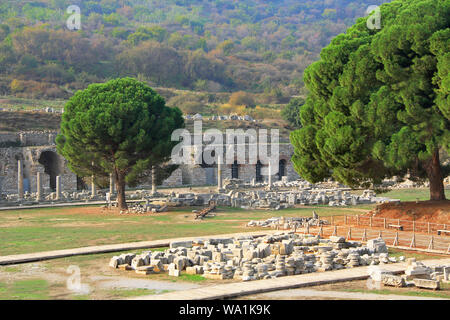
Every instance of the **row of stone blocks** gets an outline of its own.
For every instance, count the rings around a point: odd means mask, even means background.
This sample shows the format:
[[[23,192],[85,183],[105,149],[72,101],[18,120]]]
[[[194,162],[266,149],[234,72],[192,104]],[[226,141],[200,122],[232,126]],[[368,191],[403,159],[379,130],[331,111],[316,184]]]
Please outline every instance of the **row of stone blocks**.
[[[238,279],[243,281],[273,278],[284,276],[306,273],[356,267],[362,265],[374,265],[397,262],[396,258],[388,257],[385,246],[374,246],[373,243],[380,243],[379,239],[368,246],[363,246],[358,242],[348,242],[342,237],[331,237],[327,239],[311,236],[302,236],[292,233],[280,233],[255,239],[251,237],[201,240],[193,241],[172,242],[168,250],[154,252],[148,251],[138,255],[134,254],[125,254],[113,257],[110,262],[110,267],[130,270],[134,270],[138,273],[148,274],[168,271],[170,276],[179,276],[183,270],[188,274],[198,274],[210,279]]]
[[[371,273],[371,279],[386,286],[401,287],[415,287],[435,290],[439,290],[441,282],[450,282],[450,266],[438,266],[428,267],[414,258],[412,258],[407,260],[407,267],[404,274],[399,276],[395,275],[388,271],[381,269],[374,269]]]

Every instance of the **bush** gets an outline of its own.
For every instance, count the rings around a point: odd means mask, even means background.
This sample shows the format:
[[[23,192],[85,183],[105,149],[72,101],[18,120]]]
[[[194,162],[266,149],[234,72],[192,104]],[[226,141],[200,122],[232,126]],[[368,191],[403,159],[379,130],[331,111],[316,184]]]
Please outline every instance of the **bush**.
[[[301,128],[302,127],[300,119],[300,111],[301,105],[302,107],[305,102],[306,101],[302,98],[298,97],[297,98],[293,98],[286,107],[285,106],[281,112],[281,114],[282,118],[288,122],[291,125],[297,128]]]
[[[239,91],[240,92],[235,92],[231,95],[229,100],[229,104],[233,106],[244,106],[248,108],[254,108],[256,105],[253,95],[250,93]]]

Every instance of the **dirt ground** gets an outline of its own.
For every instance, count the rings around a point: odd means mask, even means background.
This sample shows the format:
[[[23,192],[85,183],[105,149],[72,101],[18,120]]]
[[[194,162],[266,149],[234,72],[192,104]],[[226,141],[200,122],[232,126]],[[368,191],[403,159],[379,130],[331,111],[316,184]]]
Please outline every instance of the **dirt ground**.
[[[379,205],[372,211],[367,214],[379,218],[383,218],[407,220],[414,220],[418,222],[426,222],[444,224],[450,224],[450,199],[445,201],[432,201],[414,202],[388,203]]]
[[[441,290],[435,290],[422,289],[414,287],[400,288],[385,286],[381,284],[375,284],[369,280],[343,282],[307,287],[296,289],[284,290],[242,297],[239,300],[270,300],[274,299],[287,300],[354,300],[367,299],[371,300],[422,299],[450,299],[450,284],[446,283],[441,283]]]
[[[31,299],[38,295],[38,299],[46,299],[69,300],[78,299],[101,300],[119,299],[136,296],[157,294],[180,290],[186,290],[213,285],[219,283],[229,283],[237,280],[216,281],[185,275],[179,278],[169,277],[167,273],[147,275],[139,275],[134,272],[110,268],[108,264],[113,253],[106,254],[74,257],[10,266],[0,266],[0,299]],[[70,283],[74,283],[75,275],[74,270],[79,270],[79,278],[81,286],[75,290],[70,288]],[[18,283],[29,283],[19,291],[14,290]],[[33,286],[33,282],[44,283],[39,287]]]

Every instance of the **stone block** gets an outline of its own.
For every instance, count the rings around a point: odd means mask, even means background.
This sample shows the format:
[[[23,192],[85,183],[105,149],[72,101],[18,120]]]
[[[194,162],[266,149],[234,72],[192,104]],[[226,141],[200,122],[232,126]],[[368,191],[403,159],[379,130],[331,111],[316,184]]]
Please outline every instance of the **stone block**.
[[[213,252],[212,256],[212,260],[215,262],[223,262],[224,260],[224,256],[222,252]]]
[[[413,278],[429,279],[430,278],[431,270],[428,268],[423,266],[411,265],[410,266],[409,265],[405,271],[405,274],[410,277]]]
[[[147,266],[140,266],[142,267],[137,267],[135,270],[135,271],[137,274],[148,275],[153,273],[153,267]]]
[[[376,253],[388,253],[388,250],[385,243],[383,239],[379,238],[375,239],[371,239],[367,241],[367,247],[371,250]]]
[[[160,272],[164,271],[163,263],[158,259],[154,259],[156,260],[151,260],[150,265],[152,267],[153,267],[154,272]]]
[[[243,250],[240,248],[236,248],[231,250],[233,255],[234,256],[240,258],[244,257],[243,256]]]
[[[112,257],[109,263],[109,266],[113,268],[117,268],[119,265],[119,257],[117,256],[113,256],[115,257]]]
[[[176,269],[181,271],[182,270],[186,267],[187,258],[182,256],[181,256],[174,258],[173,264],[175,265]]]
[[[427,289],[438,290],[440,289],[440,283],[439,281],[423,279],[414,278],[413,281],[415,286],[419,288],[423,288]]]
[[[194,267],[187,267],[185,271],[187,273],[185,274],[192,275],[196,275],[197,273],[197,269]]]
[[[144,259],[143,259],[140,257],[137,257],[133,258],[133,259],[131,263],[131,267],[134,269],[138,269],[137,268],[145,265],[144,263]]]
[[[121,264],[120,266],[119,264],[117,268],[121,270],[127,270],[125,271],[133,270],[133,268],[128,264]]]
[[[180,247],[187,248],[192,248],[193,244],[193,241],[172,241],[170,244],[170,248],[172,249]]]
[[[203,274],[203,277],[207,279],[214,280],[223,280],[225,279],[225,275],[223,274],[214,274],[208,273],[210,274]]]
[[[369,267],[369,271],[368,271],[371,278],[373,280],[377,282],[381,282],[383,278],[383,276],[389,275],[393,275],[392,272],[382,269],[378,267]]]
[[[381,278],[384,285],[398,287],[404,287],[406,286],[405,279],[400,276],[397,276],[389,274],[382,274]]]
[[[330,236],[330,238],[329,238],[332,243],[345,243],[345,239],[344,237],[336,236]]]

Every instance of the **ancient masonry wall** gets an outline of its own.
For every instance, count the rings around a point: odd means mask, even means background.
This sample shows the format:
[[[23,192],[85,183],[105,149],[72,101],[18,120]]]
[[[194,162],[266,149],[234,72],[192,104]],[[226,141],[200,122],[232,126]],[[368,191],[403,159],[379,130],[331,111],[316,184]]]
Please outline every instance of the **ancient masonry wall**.
[[[42,131],[36,132],[31,131],[31,132],[7,133],[0,134],[0,144],[11,143],[20,143],[20,146],[24,147],[29,146],[38,146],[55,145],[55,139],[58,133],[59,132],[53,131]]]
[[[164,182],[163,186],[173,186],[190,185],[194,186],[213,185],[217,184],[217,165],[203,167],[200,165],[182,165]],[[294,169],[291,160],[290,160],[293,154],[293,147],[289,144],[279,144],[279,160],[284,160],[286,164],[285,169],[285,176],[287,177],[287,181],[292,181],[300,178]],[[256,178],[256,164],[240,164],[238,167],[238,179],[249,183]],[[222,181],[228,178],[232,178],[232,165],[222,165]],[[273,168],[272,181],[279,181],[278,168]],[[268,182],[269,178],[266,174],[263,177],[263,181]],[[262,168],[268,172],[268,166],[263,164]],[[248,159],[248,149],[246,149],[246,159]]]
[[[41,181],[44,193],[51,192],[51,179],[57,175],[61,176],[61,182],[65,191],[74,191],[77,187],[77,182],[76,175],[71,172],[67,167],[66,160],[57,154],[55,146],[43,146],[39,147],[20,147],[0,148],[0,193],[17,193],[18,173],[18,160],[22,160],[24,184],[24,191],[33,192],[37,191],[36,179],[37,180],[37,172],[41,172]],[[50,169],[39,162],[43,153],[52,155],[54,162],[49,164],[52,172],[48,172]]]
[[[6,143],[14,143],[10,147],[0,147],[0,193],[17,193],[18,175],[18,160],[22,160],[24,184],[24,190],[31,193],[36,192],[37,173],[41,172],[41,180],[44,193],[50,192],[54,189],[56,175],[61,176],[62,190],[70,192],[77,190],[77,176],[67,168],[67,161],[56,152],[55,139],[58,132],[52,131],[45,132],[29,132],[0,134],[0,145]],[[199,186],[217,184],[217,165],[181,165],[178,169],[174,171],[170,177],[163,182],[162,187],[174,187],[186,185]],[[293,153],[293,147],[289,144],[279,144],[279,160],[286,160],[285,175],[288,181],[295,180],[299,178],[292,165],[290,159]],[[246,182],[252,182],[256,177],[256,164],[241,164],[238,168],[238,178]],[[223,165],[222,166],[222,180],[232,177],[232,165]],[[280,177],[275,173],[278,169],[273,168],[273,182],[277,181]],[[264,175],[262,180],[268,182],[268,176]],[[245,152],[247,160],[249,151],[247,147]],[[238,150],[235,146],[235,154],[238,155]],[[263,170],[267,170],[267,166],[263,165]]]

